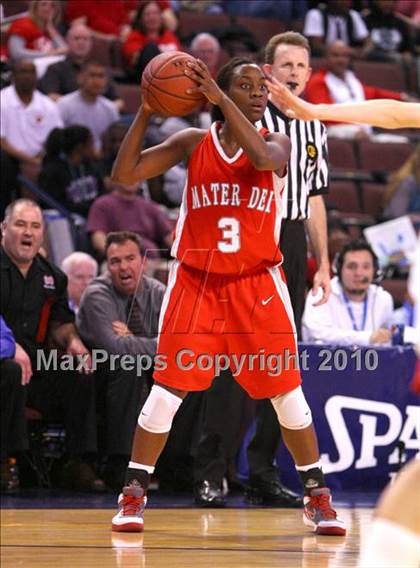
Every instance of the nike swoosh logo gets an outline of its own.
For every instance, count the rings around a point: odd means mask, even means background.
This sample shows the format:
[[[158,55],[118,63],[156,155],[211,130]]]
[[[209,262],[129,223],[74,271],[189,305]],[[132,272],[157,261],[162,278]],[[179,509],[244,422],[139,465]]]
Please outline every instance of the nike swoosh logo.
[[[261,301],[262,305],[264,306],[268,304],[274,297],[274,295],[273,295],[268,298]]]

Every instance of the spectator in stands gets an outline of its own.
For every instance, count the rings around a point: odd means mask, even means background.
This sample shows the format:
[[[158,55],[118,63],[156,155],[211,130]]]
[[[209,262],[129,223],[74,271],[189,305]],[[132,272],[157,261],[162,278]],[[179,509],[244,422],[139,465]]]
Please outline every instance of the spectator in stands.
[[[79,77],[79,89],[60,98],[57,104],[65,126],[81,124],[89,128],[93,135],[95,148],[96,152],[100,155],[102,144],[101,138],[103,134],[112,123],[118,121],[119,117],[119,113],[112,102],[105,98],[102,94],[105,90],[107,82],[107,78],[106,69],[104,65],[94,60],[88,60],[83,65]]]
[[[280,2],[277,0],[248,0],[242,2],[227,0],[222,0],[223,12],[233,16],[257,17],[271,19],[276,19],[283,22],[286,22],[290,25],[292,21],[299,20],[303,20],[307,10],[307,0],[283,0]]]
[[[61,118],[55,103],[36,89],[36,70],[32,61],[23,59],[14,63],[12,71],[12,85],[1,90],[0,101],[1,118],[0,123],[0,142],[1,154],[2,194],[8,192],[10,197],[18,192],[17,176],[20,171],[35,182],[39,173],[42,160],[43,145],[50,132],[55,128],[63,125]]]
[[[130,22],[136,9],[138,1],[134,0],[106,0],[106,9],[101,9],[97,0],[67,0],[66,5],[66,19],[69,24],[82,23],[86,25],[98,35],[111,38],[117,38],[124,39],[128,31]]]
[[[162,11],[158,2],[152,0],[142,3],[137,12],[132,25],[132,29],[122,46],[122,53],[125,60],[127,72],[129,76],[138,80],[141,76],[148,62],[155,56],[163,52],[182,50],[180,42],[176,35],[171,31],[165,27],[162,15]]]
[[[62,262],[61,268],[68,278],[67,290],[69,302],[69,306],[76,315],[78,313],[82,296],[87,287],[98,274],[98,263],[92,256],[83,252],[76,251],[67,256]]]
[[[330,0],[327,4],[310,10],[306,13],[303,34],[309,39],[313,55],[318,56],[323,56],[326,50],[327,46],[337,40],[342,40],[347,45],[351,47],[353,55],[361,55],[363,52],[363,48],[367,48],[368,44],[369,32],[360,14],[354,10],[350,9],[351,5],[351,0]]]
[[[83,63],[88,59],[91,52],[93,43],[91,30],[83,24],[79,23],[75,23],[68,31],[66,37],[68,48],[68,52],[66,58],[49,66],[39,83],[39,87],[41,91],[49,96],[52,100],[56,101],[62,96],[75,91],[79,88],[78,81],[78,76],[82,68]],[[124,101],[118,97],[113,81],[108,78],[107,85],[103,95],[114,103],[118,111],[122,111],[124,105]]]
[[[39,179],[40,187],[62,204],[71,212],[87,217],[91,203],[103,192],[103,184],[100,174],[100,169],[94,159],[95,155],[93,137],[89,129],[84,126],[74,125],[61,129],[54,129],[50,134],[45,145],[46,151]]]
[[[90,209],[86,229],[90,234],[93,247],[100,257],[104,257],[106,250],[106,234],[112,232],[126,230],[132,231],[140,236],[148,259],[157,259],[170,247],[173,239],[171,226],[166,216],[157,204],[138,195],[138,185],[129,186],[113,183],[113,193],[99,197],[92,205]]]
[[[395,7],[395,12],[398,17],[402,17],[404,21],[413,25],[417,27],[420,23],[420,0],[396,0]]]
[[[56,27],[61,18],[60,7],[58,0],[32,0],[29,5],[29,16],[25,17],[19,18],[12,23],[8,31],[8,48],[9,56],[14,60],[23,59],[33,59],[48,56],[64,55],[67,51],[67,46],[65,41],[58,31]]]
[[[344,247],[338,256],[335,265],[337,276],[331,280],[331,294],[327,302],[321,306],[313,307],[318,300],[317,296],[307,295],[302,324],[303,341],[345,345],[389,344],[391,338],[391,332],[388,327],[392,319],[393,307],[392,296],[381,287],[373,283],[378,277],[379,270],[378,259],[369,245],[362,241],[353,241]]]
[[[382,215],[386,218],[393,218],[412,213],[420,214],[420,144],[418,144],[415,150],[405,163],[392,175],[390,179],[384,195],[384,202],[385,208]]]
[[[201,59],[208,67],[213,77],[216,77],[220,61],[220,55],[221,47],[219,42],[216,37],[209,33],[198,33],[193,39],[190,46],[191,53],[197,58]]]
[[[66,19],[69,23],[80,22],[85,24],[94,31],[95,35],[111,39],[121,39],[123,42],[130,30],[130,23],[133,19],[142,0],[106,0],[106,10],[98,9],[98,0],[67,0],[66,5]],[[163,18],[168,29],[175,30],[177,26],[177,19],[171,8],[171,4],[169,0],[157,0],[158,3],[163,13]]]
[[[25,398],[25,391],[23,387],[21,367],[19,363],[19,352],[16,347],[16,342],[11,330],[6,324],[2,316],[0,316],[0,415],[1,422],[0,439],[0,491],[10,493],[14,492],[19,489],[19,479],[17,470],[13,470],[11,458],[16,453],[27,449],[28,445],[24,416]]]
[[[371,9],[365,18],[365,21],[370,34],[370,39],[371,45],[367,53],[368,58],[380,61],[411,61],[413,47],[408,26],[395,12],[395,0],[372,0]]]
[[[129,371],[126,366],[117,364],[113,370],[106,364],[97,375],[100,383],[105,386],[106,446],[105,450],[108,460],[105,477],[107,485],[115,489],[120,487],[123,481],[130,454],[132,440],[138,415],[149,392],[152,379],[153,361],[156,351],[159,317],[165,286],[156,280],[144,275],[145,259],[142,255],[142,243],[137,234],[126,231],[108,234],[105,246],[107,265],[107,272],[93,281],[87,289],[83,297],[77,318],[78,328],[86,344],[93,349],[103,349],[109,354],[135,356],[136,365]],[[140,371],[137,367],[141,363]]]
[[[122,142],[129,127],[128,124],[121,122],[113,122],[104,133],[102,137],[102,154],[100,162],[102,174],[106,185],[108,184],[108,178],[111,173],[112,167]]]
[[[71,357],[85,361],[80,372],[89,374],[91,363],[89,353],[76,331],[73,312],[69,309],[67,294],[67,279],[60,269],[38,254],[43,240],[44,224],[41,210],[33,200],[19,199],[8,206],[2,228],[2,244],[0,248],[1,313],[14,335],[16,342],[15,360],[21,366],[21,382],[26,386],[27,404],[42,413],[45,418],[63,421],[66,429],[66,442],[69,461],[65,469],[65,476],[69,487],[87,490],[103,490],[105,484],[97,478],[87,461],[96,451],[95,387],[93,377],[70,370],[53,369],[47,367],[47,363],[43,364],[41,354],[48,358],[50,354],[49,347],[51,342],[60,350]]]
[[[363,84],[350,68],[351,58],[351,50],[341,39],[327,45],[326,52],[325,67],[314,73],[306,86],[305,99],[314,104],[322,104],[358,102],[370,99],[385,98],[408,101],[412,99],[405,93],[401,93]],[[333,123],[328,123],[328,132],[330,136],[350,138],[368,136],[372,131],[371,127],[364,125],[348,125]]]

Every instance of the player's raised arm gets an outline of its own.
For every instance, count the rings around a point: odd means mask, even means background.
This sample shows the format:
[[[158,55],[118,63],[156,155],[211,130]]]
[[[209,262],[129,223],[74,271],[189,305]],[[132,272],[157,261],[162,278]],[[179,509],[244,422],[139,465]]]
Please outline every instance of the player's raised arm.
[[[142,150],[145,135],[153,109],[144,100],[135,118],[122,143],[113,166],[111,177],[113,181],[117,183],[130,184],[157,176],[166,171],[182,160],[190,153],[191,149],[204,135],[204,131],[196,129],[187,129],[173,135],[162,143],[146,150]]]
[[[317,119],[325,121],[336,121],[354,123],[364,123],[374,126],[389,129],[420,127],[420,103],[410,103],[384,99],[379,99],[357,103],[331,104],[323,104],[315,105],[307,102],[294,95],[288,88],[277,81],[273,76],[266,81],[274,101],[286,109],[286,113],[289,117],[307,120]]]
[[[191,70],[184,71],[199,85],[196,89],[204,94],[209,101],[220,108],[237,142],[243,149],[257,170],[265,170],[282,171],[286,165],[290,154],[290,141],[286,136],[279,134],[265,138],[256,130],[251,117],[244,114],[232,100],[229,95],[220,88],[212,78],[208,69],[202,61],[196,59],[196,63],[189,63]],[[234,89],[249,94],[249,112],[257,114],[264,110],[267,96],[262,92],[266,90],[263,76],[260,71],[257,75],[236,75],[229,89]],[[257,65],[253,65],[256,69],[260,70]]]

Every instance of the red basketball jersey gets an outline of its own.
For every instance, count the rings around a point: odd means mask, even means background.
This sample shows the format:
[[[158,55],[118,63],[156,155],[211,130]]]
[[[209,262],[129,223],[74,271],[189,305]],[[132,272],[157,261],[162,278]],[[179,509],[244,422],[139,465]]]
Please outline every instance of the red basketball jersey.
[[[257,171],[241,148],[231,159],[225,154],[218,137],[219,123],[213,123],[210,130],[191,154],[188,167],[188,174],[171,254],[182,262],[194,268],[204,271],[226,274],[237,274],[279,264],[282,260],[279,244],[281,217],[281,196],[285,181],[272,171]]]

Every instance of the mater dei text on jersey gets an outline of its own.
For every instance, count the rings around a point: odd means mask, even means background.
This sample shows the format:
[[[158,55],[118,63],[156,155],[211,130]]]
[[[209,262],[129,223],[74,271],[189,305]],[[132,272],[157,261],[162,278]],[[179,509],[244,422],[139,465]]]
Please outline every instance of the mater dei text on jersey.
[[[243,201],[248,209],[255,209],[262,212],[270,213],[272,204],[274,197],[274,190],[270,189],[260,188],[256,186],[252,186],[250,195],[246,197],[241,197],[239,184],[221,183],[210,183],[207,187],[203,184],[191,186],[192,202],[192,209],[213,206],[230,206],[239,207]]]

